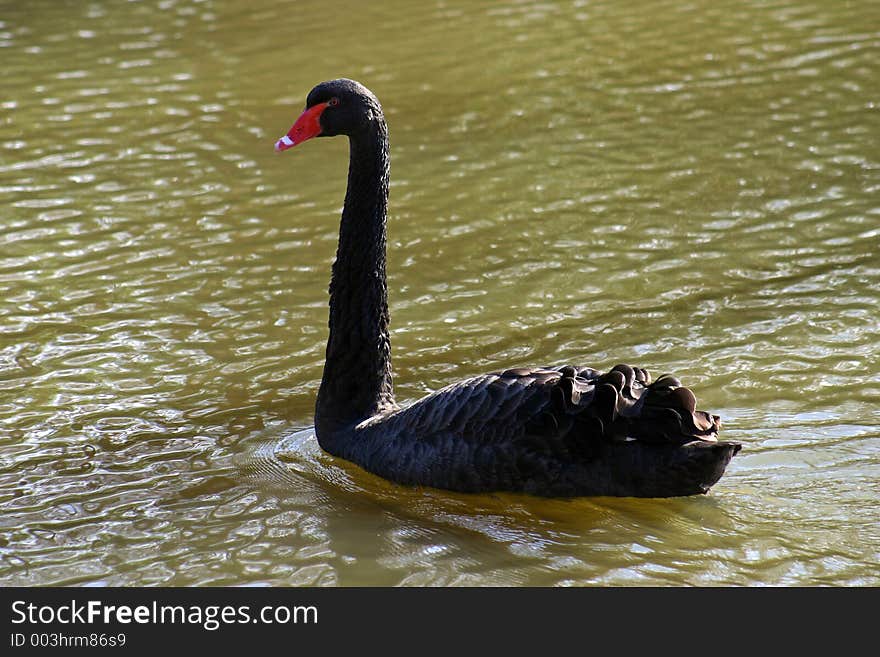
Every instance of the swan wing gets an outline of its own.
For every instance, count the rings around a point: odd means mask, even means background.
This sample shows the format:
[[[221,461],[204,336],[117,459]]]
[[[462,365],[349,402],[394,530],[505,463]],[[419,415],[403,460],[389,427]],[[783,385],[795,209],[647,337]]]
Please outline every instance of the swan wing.
[[[682,470],[695,467],[692,457],[697,457],[699,468],[712,467],[712,459],[730,460],[735,447],[716,455],[696,448],[727,445],[716,441],[721,420],[697,409],[694,394],[673,377],[665,376],[652,383],[647,371],[622,365],[606,373],[584,367],[564,366],[514,369],[477,376],[448,386],[376,422],[384,439],[362,443],[373,447],[366,461],[378,472],[388,463],[396,480],[462,490],[486,490],[489,481],[496,490],[521,490],[557,494],[581,494],[591,486],[602,486],[621,478],[618,466],[631,476],[645,476],[652,479],[692,477]],[[655,476],[654,469],[668,471]]]
[[[720,428],[720,418],[696,409],[696,397],[674,377],[666,375],[652,383],[646,370],[620,364],[605,374],[591,368],[566,366],[519,368],[477,376],[440,389],[399,412],[399,421],[408,425],[411,431],[429,441],[434,434],[453,434],[470,442],[489,444],[514,440],[547,441],[548,447],[559,440],[570,449],[578,449],[590,440],[637,440],[646,442],[682,444],[696,439],[714,441]]]

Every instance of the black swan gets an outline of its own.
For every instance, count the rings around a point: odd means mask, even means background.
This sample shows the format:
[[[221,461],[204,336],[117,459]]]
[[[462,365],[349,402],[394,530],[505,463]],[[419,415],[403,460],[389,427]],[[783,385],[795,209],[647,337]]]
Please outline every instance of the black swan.
[[[315,433],[322,449],[394,482],[468,492],[516,491],[545,497],[604,496],[668,497],[705,493],[717,482],[741,444],[717,441],[720,418],[695,409],[695,395],[670,374],[653,381],[645,369],[618,364],[605,374],[588,367],[562,366],[514,369],[477,376],[445,387],[401,409],[393,395],[386,279],[386,215],[389,180],[389,140],[382,108],[373,93],[356,81],[340,79],[320,83],[309,93],[305,110],[274,148],[280,152],[315,137],[347,135],[350,143],[349,173],[337,251],[330,284],[329,331],[325,365],[316,404]]]

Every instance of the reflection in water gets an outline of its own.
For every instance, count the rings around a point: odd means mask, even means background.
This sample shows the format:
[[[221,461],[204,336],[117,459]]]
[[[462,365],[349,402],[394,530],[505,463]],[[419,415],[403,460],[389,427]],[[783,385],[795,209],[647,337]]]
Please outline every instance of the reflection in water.
[[[880,478],[880,434],[877,419],[877,208],[880,121],[873,95],[880,34],[865,21],[871,2],[539,3],[340,3],[330,49],[325,8],[297,7],[297,43],[267,39],[294,20],[284,3],[169,2],[78,5],[39,0],[5,4],[0,19],[5,91],[0,104],[0,579],[11,584],[517,584],[879,584],[876,481]],[[382,99],[390,123],[393,164],[388,264],[397,393],[403,402],[466,376],[514,364],[634,362],[679,374],[745,447],[708,497],[666,500],[597,499],[539,500],[512,495],[472,496],[397,487],[322,454],[309,434],[290,431],[310,424],[326,335],[326,286],[345,181],[346,145],[337,139],[282,162],[270,147],[302,107],[301,91],[338,74],[363,79]]]
[[[464,583],[527,584],[532,576],[521,571],[521,559],[540,569],[543,562],[557,563],[556,576],[565,571],[593,571],[592,566],[573,556],[572,550],[581,551],[583,539],[611,541],[616,555],[623,558],[620,568],[635,568],[667,536],[680,540],[706,533],[703,524],[706,513],[712,514],[714,531],[722,534],[732,528],[713,498],[698,499],[699,514],[693,515],[694,500],[621,500],[612,498],[565,500],[542,499],[514,494],[471,496],[430,489],[403,488],[388,483],[354,466],[322,454],[310,428],[276,441],[258,444],[242,461],[241,469],[249,483],[258,489],[295,497],[298,504],[312,509],[312,518],[324,523],[328,536],[353,531],[348,525],[354,517],[367,520],[366,532],[379,534],[384,556],[381,561],[396,569],[406,568],[408,583]],[[477,577],[467,574],[474,568],[476,555],[483,554],[489,559],[500,550],[507,553],[513,567]],[[640,537],[640,543],[629,544],[630,537],[616,539],[611,535],[623,527],[643,531],[649,526],[652,533]],[[355,569],[342,569],[352,580],[343,579],[340,583],[359,583],[364,575]],[[435,560],[442,554],[453,560],[447,568],[439,568]]]

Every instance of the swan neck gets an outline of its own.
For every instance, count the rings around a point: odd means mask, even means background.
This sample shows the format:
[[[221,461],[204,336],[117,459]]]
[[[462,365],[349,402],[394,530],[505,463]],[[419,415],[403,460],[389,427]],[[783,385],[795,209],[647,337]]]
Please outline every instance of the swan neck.
[[[386,221],[390,166],[387,131],[384,119],[378,118],[363,133],[350,137],[350,158],[347,190],[340,225],[338,251],[333,265],[330,287],[329,333],[324,371],[316,408],[316,431],[320,440],[375,414],[394,407],[391,365],[386,273]]]

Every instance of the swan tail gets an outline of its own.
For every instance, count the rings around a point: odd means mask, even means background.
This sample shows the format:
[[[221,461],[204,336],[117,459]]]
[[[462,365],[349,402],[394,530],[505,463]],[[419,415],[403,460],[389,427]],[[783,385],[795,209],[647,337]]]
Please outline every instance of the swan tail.
[[[741,449],[740,443],[718,441],[721,421],[718,416],[697,409],[695,394],[672,375],[664,375],[653,381],[646,370],[625,365],[618,365],[605,373],[588,368],[563,367],[553,368],[560,377],[551,383],[550,402],[529,424],[526,432],[557,450],[556,462],[577,464],[565,469],[562,478],[570,495],[601,494],[664,497],[706,493],[721,477],[730,461]]]

